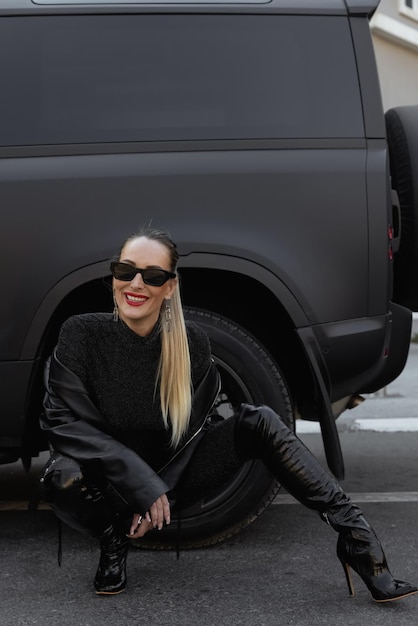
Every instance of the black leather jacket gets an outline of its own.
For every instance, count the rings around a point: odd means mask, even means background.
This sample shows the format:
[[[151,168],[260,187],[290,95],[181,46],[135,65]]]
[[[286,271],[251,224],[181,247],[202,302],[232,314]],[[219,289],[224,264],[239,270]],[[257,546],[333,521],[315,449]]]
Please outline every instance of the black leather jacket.
[[[220,377],[213,361],[202,380],[194,391],[192,413],[188,430],[170,460],[160,471],[156,472],[130,448],[118,441],[109,424],[101,415],[91,400],[83,383],[76,374],[59,362],[55,350],[48,362],[45,372],[46,393],[44,403],[44,413],[41,417],[41,427],[45,432],[53,449],[76,460],[80,465],[99,475],[104,476],[118,496],[132,511],[144,514],[161,495],[174,489],[196,446],[208,426],[208,416],[220,389]]]

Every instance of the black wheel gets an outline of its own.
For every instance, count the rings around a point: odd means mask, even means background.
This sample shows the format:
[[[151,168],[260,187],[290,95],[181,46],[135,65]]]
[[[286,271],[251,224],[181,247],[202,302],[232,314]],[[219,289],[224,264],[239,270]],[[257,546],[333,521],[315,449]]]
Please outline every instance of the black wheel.
[[[390,161],[390,168],[393,189],[397,191],[401,213],[401,233],[399,250],[394,259],[394,289],[393,300],[399,304],[416,311],[418,310],[418,179],[417,175],[418,167],[418,106],[404,106],[391,109],[386,113],[386,122]]]
[[[293,429],[294,425],[293,411],[285,382],[277,366],[263,346],[235,323],[217,315],[203,310],[189,308],[184,311],[187,318],[199,324],[207,333],[211,342],[212,352],[221,376],[222,384],[215,411],[224,419],[228,419],[242,402],[268,405],[278,412],[286,423]],[[214,545],[236,534],[260,516],[274,498],[280,487],[272,476],[260,461],[248,462],[222,489],[209,499],[203,499],[191,507],[182,510],[180,544],[182,548],[194,548]],[[150,533],[138,543],[139,547],[153,549],[171,549],[177,546],[177,526],[175,518],[172,524],[157,533]]]

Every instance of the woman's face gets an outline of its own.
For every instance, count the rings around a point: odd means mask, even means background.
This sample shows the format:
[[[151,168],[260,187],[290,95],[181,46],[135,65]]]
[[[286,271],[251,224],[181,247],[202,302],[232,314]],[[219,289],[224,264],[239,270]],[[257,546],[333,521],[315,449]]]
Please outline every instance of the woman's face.
[[[170,279],[160,287],[151,286],[144,283],[141,274],[137,273],[132,281],[123,281],[113,278],[113,284],[114,294],[120,318],[126,323],[128,327],[139,335],[144,336],[150,334],[158,320],[161,307],[165,299],[170,298],[177,285],[177,278]],[[166,247],[160,242],[143,237],[139,237],[128,242],[121,251],[120,261],[142,269],[149,268],[157,268],[171,272],[169,253]]]

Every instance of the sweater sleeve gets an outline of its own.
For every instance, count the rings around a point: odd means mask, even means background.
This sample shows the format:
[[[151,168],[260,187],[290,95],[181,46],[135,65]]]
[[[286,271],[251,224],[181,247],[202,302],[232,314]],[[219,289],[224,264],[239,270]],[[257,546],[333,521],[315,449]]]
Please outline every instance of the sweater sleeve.
[[[90,398],[82,382],[77,375],[61,363],[54,354],[51,359],[50,367],[46,370],[44,410],[40,423],[54,449],[74,459],[81,465],[86,465],[104,474],[121,499],[128,504],[133,511],[145,514],[153,502],[170,489],[166,484],[147,463],[132,450],[115,439]]]

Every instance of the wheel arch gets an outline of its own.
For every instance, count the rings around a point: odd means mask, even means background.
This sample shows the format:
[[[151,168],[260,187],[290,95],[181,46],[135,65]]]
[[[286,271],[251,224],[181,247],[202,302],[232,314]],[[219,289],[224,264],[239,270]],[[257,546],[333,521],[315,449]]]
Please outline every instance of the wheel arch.
[[[269,353],[282,372],[297,412],[307,419],[317,418],[317,389],[315,379],[300,339],[295,329],[295,323],[280,297],[253,276],[239,272],[209,268],[196,268],[188,267],[181,269],[183,302],[186,306],[209,310],[232,321],[243,328],[257,339]]]
[[[246,330],[262,344],[283,373],[297,413],[306,419],[317,419],[320,408],[317,384],[300,339],[295,330],[296,326],[307,324],[307,320],[299,303],[286,285],[265,268],[240,258],[226,259],[221,255],[191,254],[182,258],[179,271],[183,301],[185,306],[205,309],[229,319]],[[43,364],[55,345],[60,327],[65,319],[74,314],[92,311],[112,309],[111,286],[107,260],[81,268],[66,276],[47,294],[33,319],[22,349],[21,358],[35,361],[27,406],[27,423],[31,422],[33,416],[38,414],[42,396],[40,390]]]

